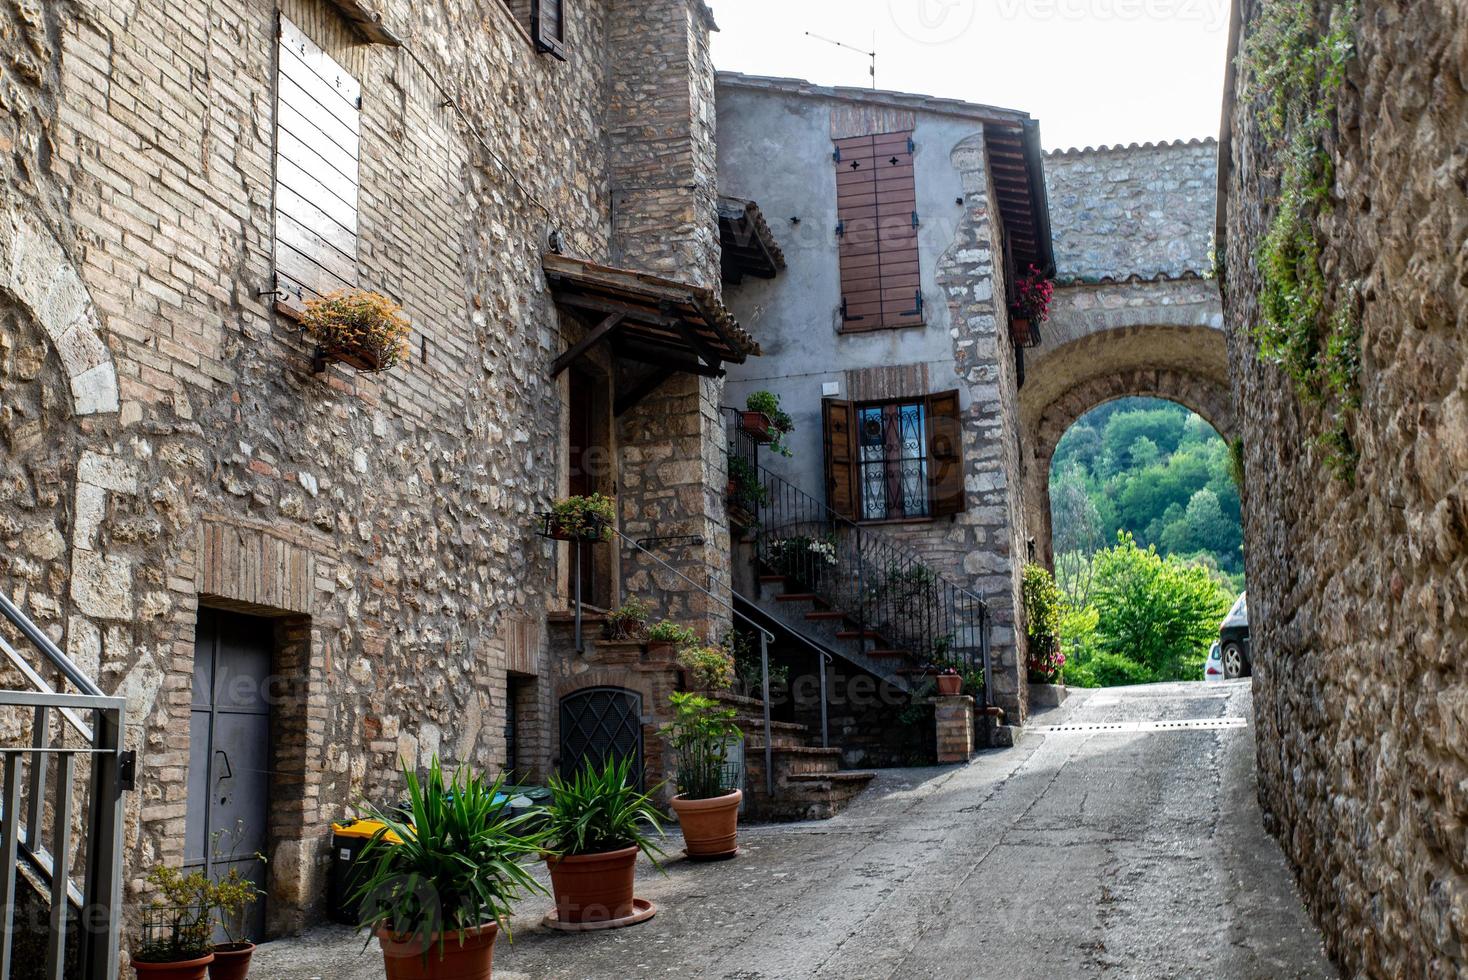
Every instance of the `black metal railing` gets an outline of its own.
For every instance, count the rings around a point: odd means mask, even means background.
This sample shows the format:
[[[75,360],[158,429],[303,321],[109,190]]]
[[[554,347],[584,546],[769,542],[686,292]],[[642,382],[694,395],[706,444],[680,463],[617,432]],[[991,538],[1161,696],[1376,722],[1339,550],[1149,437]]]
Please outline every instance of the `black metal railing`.
[[[919,555],[887,534],[861,525],[832,511],[826,504],[759,464],[757,444],[744,429],[737,412],[730,412],[728,428],[732,502],[748,510],[753,520],[751,531],[759,573],[784,576],[790,590],[812,594],[832,609],[843,613],[856,630],[864,650],[883,649],[907,653],[915,666],[938,669],[953,666],[965,674],[983,670],[987,702],[990,619],[988,607],[979,596],[938,573]],[[741,464],[754,474],[753,482],[735,478]]]

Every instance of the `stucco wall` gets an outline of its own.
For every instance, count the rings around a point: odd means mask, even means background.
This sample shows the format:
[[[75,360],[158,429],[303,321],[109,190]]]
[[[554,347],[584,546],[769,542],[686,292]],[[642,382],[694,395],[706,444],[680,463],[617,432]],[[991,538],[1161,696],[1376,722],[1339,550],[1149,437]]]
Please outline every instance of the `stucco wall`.
[[[1226,122],[1232,142],[1226,206],[1228,344],[1245,449],[1244,515],[1261,799],[1269,826],[1296,867],[1303,891],[1331,950],[1349,976],[1458,977],[1468,974],[1468,733],[1468,456],[1468,200],[1464,148],[1468,138],[1468,82],[1463,74],[1468,27],[1461,4],[1447,0],[1403,3],[1363,0],[1353,30],[1355,45],[1328,145],[1335,162],[1320,266],[1333,287],[1359,281],[1361,293],[1361,405],[1349,427],[1360,457],[1352,483],[1331,476],[1316,441],[1324,421],[1277,367],[1260,361],[1248,331],[1259,316],[1256,252],[1276,207],[1278,162],[1258,136],[1259,108],[1243,93]],[[1259,2],[1243,3],[1245,38],[1258,27]]]

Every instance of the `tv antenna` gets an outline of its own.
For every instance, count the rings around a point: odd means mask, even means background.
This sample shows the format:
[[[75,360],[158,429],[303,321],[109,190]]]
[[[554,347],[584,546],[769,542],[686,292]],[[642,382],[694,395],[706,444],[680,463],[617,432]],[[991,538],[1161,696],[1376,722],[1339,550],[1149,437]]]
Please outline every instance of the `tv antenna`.
[[[876,34],[873,30],[872,50],[865,50],[859,47],[806,30],[805,35],[846,50],[850,50],[866,56],[870,59],[869,71],[872,89],[876,90]]]

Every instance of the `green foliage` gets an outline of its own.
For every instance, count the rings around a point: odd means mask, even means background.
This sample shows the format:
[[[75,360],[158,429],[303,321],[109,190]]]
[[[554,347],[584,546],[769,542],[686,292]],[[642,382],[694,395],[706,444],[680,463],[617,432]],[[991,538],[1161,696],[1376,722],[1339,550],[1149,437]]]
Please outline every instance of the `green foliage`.
[[[1204,657],[1233,598],[1223,585],[1201,566],[1189,564],[1174,556],[1163,557],[1153,548],[1139,549],[1131,536],[1122,532],[1115,547],[1097,554],[1095,602],[1100,652],[1121,656],[1143,667],[1153,680],[1194,679],[1199,675]]]
[[[734,658],[728,650],[721,646],[692,645],[678,649],[677,662],[690,673],[693,685],[701,689],[718,691],[727,690],[732,686],[734,678]]]
[[[651,607],[636,596],[629,596],[620,607],[608,613],[606,621],[606,632],[609,639],[617,641],[640,640],[648,634],[646,626],[651,614]]]
[[[751,393],[746,400],[746,410],[753,412],[759,412],[767,416],[771,421],[772,437],[770,449],[783,456],[790,457],[792,453],[787,440],[788,435],[794,431],[793,420],[790,415],[780,408],[780,397],[768,391],[760,390]]]
[[[435,756],[423,781],[405,761],[402,769],[409,803],[406,818],[396,810],[367,806],[370,817],[384,824],[367,843],[358,859],[359,877],[354,896],[360,903],[361,928],[384,928],[398,938],[423,942],[425,962],[436,936],[441,957],[447,935],[495,921],[507,928],[513,902],[523,893],[545,893],[522,862],[542,849],[543,833],[528,830],[529,814],[512,815],[501,777],[492,782],[461,769],[448,779]]]
[[[1258,108],[1261,133],[1281,162],[1277,209],[1258,251],[1260,320],[1251,330],[1261,360],[1277,365],[1292,380],[1298,399],[1319,408],[1321,420],[1317,442],[1325,451],[1328,469],[1349,482],[1353,479],[1356,457],[1350,434],[1359,400],[1361,339],[1354,286],[1328,282],[1321,262],[1327,243],[1320,229],[1320,217],[1328,208],[1335,166],[1325,144],[1331,130],[1347,63],[1354,54],[1353,27],[1357,12],[1355,0],[1331,3],[1328,23],[1318,21],[1315,4],[1296,0],[1280,0],[1261,7],[1244,49],[1245,80]]]
[[[589,496],[572,496],[555,501],[552,506],[552,515],[559,530],[576,538],[610,541],[615,536],[616,518],[615,499],[595,492]]]
[[[690,628],[670,620],[664,619],[653,625],[648,631],[648,641],[654,643],[666,643],[680,649],[686,647],[697,646],[701,642],[697,632]]]
[[[1050,572],[1036,563],[1026,563],[1022,575],[1022,595],[1029,651],[1029,679],[1044,683],[1058,683],[1065,659],[1061,651],[1061,628],[1063,596]]]
[[[227,938],[229,944],[237,944],[248,941],[244,933],[245,911],[266,894],[251,880],[242,874],[237,867],[232,867],[226,875],[208,885],[206,898]]]
[[[768,489],[760,480],[755,465],[743,457],[731,454],[729,458],[728,467],[729,478],[733,485],[732,503],[751,511],[764,504],[768,498]]]
[[[147,880],[155,888],[155,894],[143,910],[143,935],[134,950],[133,959],[149,963],[169,963],[189,961],[207,956],[212,948],[213,920],[211,914],[210,881],[200,870],[185,875],[180,869],[157,865],[149,872]]]
[[[658,787],[646,793],[639,793],[632,784],[632,758],[612,760],[599,769],[589,764],[568,780],[554,774],[549,777],[550,801],[541,812],[549,851],[559,856],[595,854],[636,846],[654,861],[663,853],[653,838],[662,834],[659,814],[651,800]]]
[[[736,709],[724,707],[714,700],[692,693],[673,693],[670,699],[674,709],[674,720],[660,730],[660,734],[668,737],[677,759],[677,788],[680,795],[689,800],[710,799],[725,795],[737,787],[731,785],[727,765],[729,749],[743,734],[735,723]]]

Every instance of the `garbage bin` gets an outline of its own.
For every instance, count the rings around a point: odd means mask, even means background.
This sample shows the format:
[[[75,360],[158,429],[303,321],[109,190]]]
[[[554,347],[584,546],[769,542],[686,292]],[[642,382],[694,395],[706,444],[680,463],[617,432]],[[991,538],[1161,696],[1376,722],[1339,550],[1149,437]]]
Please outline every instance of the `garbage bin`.
[[[359,903],[352,898],[357,882],[355,878],[356,864],[367,843],[385,825],[379,821],[369,820],[349,820],[331,824],[333,853],[329,878],[328,899],[328,912],[334,921],[354,926],[359,924]],[[400,843],[400,838],[389,830],[385,839],[394,844]]]

